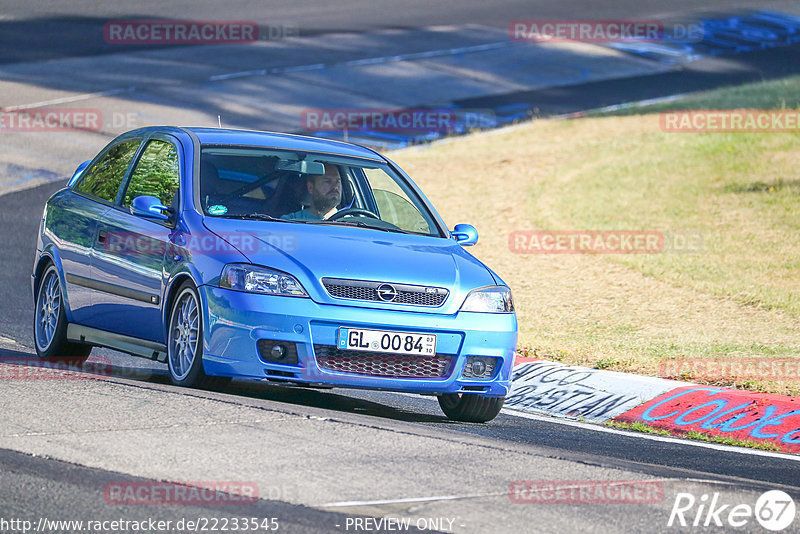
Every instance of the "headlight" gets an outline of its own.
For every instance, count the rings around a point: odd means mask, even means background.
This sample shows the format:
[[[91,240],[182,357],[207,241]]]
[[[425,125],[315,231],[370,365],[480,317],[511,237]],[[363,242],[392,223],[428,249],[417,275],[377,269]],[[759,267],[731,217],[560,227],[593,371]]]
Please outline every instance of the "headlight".
[[[509,288],[504,286],[493,286],[474,290],[469,293],[462,306],[460,311],[499,313],[510,313],[514,312],[513,302],[511,292]]]
[[[220,280],[220,287],[247,292],[263,294],[302,297],[308,296],[298,281],[292,276],[282,272],[247,264],[229,264],[223,269]]]

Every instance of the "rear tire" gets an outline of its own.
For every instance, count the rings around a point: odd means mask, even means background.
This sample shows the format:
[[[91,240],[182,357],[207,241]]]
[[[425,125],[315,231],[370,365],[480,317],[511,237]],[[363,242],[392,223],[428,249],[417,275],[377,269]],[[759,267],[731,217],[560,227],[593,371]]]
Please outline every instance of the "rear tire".
[[[170,312],[167,344],[168,354],[167,358],[170,380],[174,385],[205,389],[219,389],[225,387],[232,379],[228,377],[218,377],[205,375],[202,362],[203,340],[203,319],[199,296],[193,284],[187,281],[180,286]]]
[[[483,423],[490,421],[496,417],[502,408],[505,398],[503,397],[487,397],[482,395],[472,394],[462,394],[448,394],[437,396],[441,408],[448,418],[455,421]]]
[[[65,313],[65,299],[58,272],[54,265],[50,264],[41,276],[37,292],[34,317],[34,343],[37,354],[40,358],[50,361],[66,361],[78,365],[82,364],[88,357],[92,349],[91,345],[69,342],[66,336],[68,326]]]

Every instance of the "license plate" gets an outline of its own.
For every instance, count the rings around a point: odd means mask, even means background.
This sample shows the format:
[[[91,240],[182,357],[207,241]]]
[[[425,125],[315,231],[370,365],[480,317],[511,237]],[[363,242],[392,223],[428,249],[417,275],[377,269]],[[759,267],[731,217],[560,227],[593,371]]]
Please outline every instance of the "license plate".
[[[339,328],[337,345],[339,349],[346,350],[379,352],[428,356],[436,355],[436,334],[411,333],[348,328]]]

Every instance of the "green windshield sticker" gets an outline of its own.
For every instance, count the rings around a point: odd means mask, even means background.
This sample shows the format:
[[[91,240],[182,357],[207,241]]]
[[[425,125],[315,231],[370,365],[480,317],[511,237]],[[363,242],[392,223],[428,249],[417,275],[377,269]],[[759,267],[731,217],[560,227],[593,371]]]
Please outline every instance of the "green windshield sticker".
[[[208,213],[212,215],[222,215],[226,214],[228,210],[226,206],[220,205],[213,205],[208,208]]]

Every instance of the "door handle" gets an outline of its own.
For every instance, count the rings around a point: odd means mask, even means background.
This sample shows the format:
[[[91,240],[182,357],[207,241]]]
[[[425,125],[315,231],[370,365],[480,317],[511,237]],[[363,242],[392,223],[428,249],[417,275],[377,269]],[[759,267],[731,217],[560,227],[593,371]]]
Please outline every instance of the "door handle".
[[[103,244],[106,242],[107,233],[105,229],[100,229],[98,233],[98,237],[97,239],[98,243]]]

